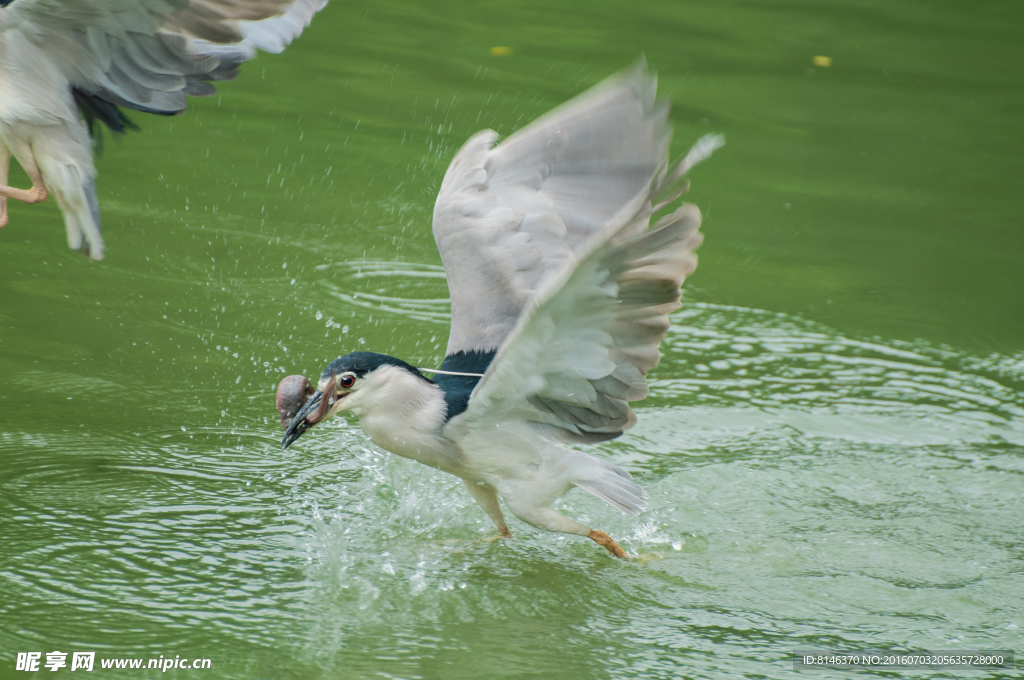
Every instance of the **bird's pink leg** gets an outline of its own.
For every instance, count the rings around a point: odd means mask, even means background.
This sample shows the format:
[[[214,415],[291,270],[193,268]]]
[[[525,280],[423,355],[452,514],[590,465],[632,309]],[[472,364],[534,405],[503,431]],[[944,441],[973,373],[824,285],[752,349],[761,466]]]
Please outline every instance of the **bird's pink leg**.
[[[7,186],[10,152],[0,141],[0,200],[2,200],[2,209],[0,209],[0,228],[6,223],[6,198],[13,198],[31,204],[42,202],[49,196],[40,171],[33,158],[27,160],[19,158],[23,168],[29,176],[33,184],[31,189],[25,190]]]

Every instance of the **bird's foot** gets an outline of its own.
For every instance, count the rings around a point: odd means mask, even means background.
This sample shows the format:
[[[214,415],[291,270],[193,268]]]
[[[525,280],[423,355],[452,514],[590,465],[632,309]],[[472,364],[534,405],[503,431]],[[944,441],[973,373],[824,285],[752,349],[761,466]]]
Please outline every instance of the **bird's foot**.
[[[607,534],[598,530],[591,530],[587,537],[604,547],[614,556],[621,559],[629,559],[624,550]]]
[[[495,536],[489,538],[486,542],[492,542],[503,539],[513,539],[514,537],[510,530],[506,529]]]
[[[0,197],[11,198],[21,201],[27,204],[34,204],[44,201],[48,196],[48,192],[41,180],[37,183],[34,183],[31,189],[24,190],[0,184]]]
[[[0,198],[0,228],[3,228],[8,222],[8,215],[7,211],[6,198]]]
[[[41,183],[33,186],[29,191],[29,200],[25,201],[26,203],[31,204],[43,202],[48,198],[48,192],[45,186]]]

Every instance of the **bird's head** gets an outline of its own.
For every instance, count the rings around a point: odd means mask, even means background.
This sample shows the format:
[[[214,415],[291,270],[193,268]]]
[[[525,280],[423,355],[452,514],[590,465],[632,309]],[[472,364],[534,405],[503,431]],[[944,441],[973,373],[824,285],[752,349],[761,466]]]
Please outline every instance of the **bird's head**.
[[[286,429],[281,446],[286,449],[311,427],[344,410],[354,410],[357,414],[368,406],[375,395],[379,395],[387,384],[394,381],[396,375],[411,373],[423,381],[430,383],[418,370],[405,362],[390,356],[371,352],[354,352],[332,361],[323,371],[315,391],[302,376],[290,376],[281,382],[278,389],[277,403]]]

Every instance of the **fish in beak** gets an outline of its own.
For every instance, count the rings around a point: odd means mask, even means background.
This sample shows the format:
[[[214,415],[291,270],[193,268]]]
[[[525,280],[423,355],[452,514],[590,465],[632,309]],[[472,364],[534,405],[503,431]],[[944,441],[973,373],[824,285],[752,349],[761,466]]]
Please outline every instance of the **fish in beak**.
[[[323,389],[313,391],[310,382],[302,376],[288,376],[279,385],[277,395],[277,404],[282,422],[286,429],[282,441],[282,449],[286,449],[308,429],[324,419],[337,399],[335,376],[331,375],[326,384],[322,383]],[[313,392],[307,400],[302,401],[308,394],[307,389]]]
[[[276,394],[276,405],[280,415],[281,426],[286,429],[291,421],[315,391],[308,379],[301,375],[293,375],[287,377],[280,382]]]

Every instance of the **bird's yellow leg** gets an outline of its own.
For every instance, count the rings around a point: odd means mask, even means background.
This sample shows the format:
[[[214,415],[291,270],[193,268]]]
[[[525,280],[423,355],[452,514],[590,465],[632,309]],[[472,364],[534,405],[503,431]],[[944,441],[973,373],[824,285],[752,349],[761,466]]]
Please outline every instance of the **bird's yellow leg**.
[[[13,198],[29,204],[42,202],[49,196],[40,171],[33,158],[27,159],[18,158],[21,165],[32,181],[33,185],[31,189],[25,190],[7,186],[10,152],[0,140],[0,197],[3,207],[0,213],[0,228],[6,223],[6,203],[5,198]]]
[[[492,541],[504,538],[512,538],[513,536],[505,521],[501,510],[496,491],[489,487],[480,485],[464,479],[464,484],[478,504],[482,507],[500,532],[498,536],[488,539]]]
[[[563,515],[552,508],[531,503],[526,495],[515,493],[524,489],[520,483],[513,481],[499,488],[510,511],[521,520],[542,530],[585,536],[607,549],[614,557],[628,559],[626,552],[609,536],[604,532],[592,529]]]
[[[627,554],[610,536],[603,532],[598,530],[590,530],[587,537],[604,547],[615,557],[623,559],[627,559]]]

